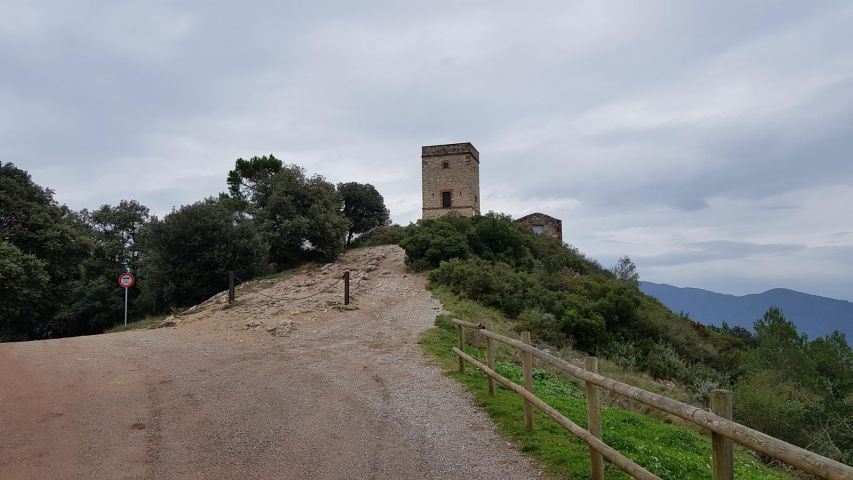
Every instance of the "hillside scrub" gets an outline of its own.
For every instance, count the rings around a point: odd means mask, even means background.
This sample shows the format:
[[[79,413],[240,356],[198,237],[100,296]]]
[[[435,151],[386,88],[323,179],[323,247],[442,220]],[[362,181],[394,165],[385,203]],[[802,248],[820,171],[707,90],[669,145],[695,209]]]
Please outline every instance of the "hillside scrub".
[[[557,348],[569,345],[590,353],[603,355],[627,342],[635,346],[637,356],[634,360],[645,366],[649,352],[670,348],[688,362],[700,361],[714,367],[725,363],[713,340],[720,334],[695,328],[693,322],[670,312],[658,302],[642,294],[634,283],[617,280],[613,274],[571,247],[566,246],[554,238],[534,234],[516,225],[506,216],[489,214],[470,218],[449,215],[410,226],[400,245],[406,250],[411,266],[417,270],[429,270],[429,278],[434,283],[448,286],[453,292],[495,308],[518,322],[519,329],[525,329]],[[663,378],[671,378],[682,369],[671,366],[654,370]]]
[[[567,347],[608,359],[628,371],[645,372],[659,381],[674,381],[688,389],[688,400],[706,407],[710,391],[719,387],[735,390],[735,420],[840,461],[853,462],[853,355],[842,333],[809,341],[774,308],[756,323],[755,334],[743,328],[707,327],[671,311],[656,300],[641,293],[637,286],[638,276],[626,256],[612,272],[574,249],[550,237],[537,235],[514,224],[508,216],[491,214],[475,217],[446,216],[409,225],[401,242],[413,270],[427,271],[433,288],[446,288],[453,295],[494,309],[512,321],[514,332],[529,330],[535,339],[558,351]]]

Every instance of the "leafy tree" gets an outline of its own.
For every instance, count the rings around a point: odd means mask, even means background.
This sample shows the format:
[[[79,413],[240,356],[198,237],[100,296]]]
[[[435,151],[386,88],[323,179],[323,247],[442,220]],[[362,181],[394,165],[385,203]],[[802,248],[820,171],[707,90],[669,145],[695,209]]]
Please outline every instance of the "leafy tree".
[[[853,392],[853,351],[847,342],[845,335],[835,330],[831,335],[816,339],[809,345],[808,355],[815,363],[815,367],[821,379],[820,386],[831,400],[842,401]]]
[[[71,292],[69,300],[64,303],[57,316],[57,334],[63,336],[99,333],[120,320],[123,316],[124,302],[124,291],[116,285],[116,278],[122,272],[130,270],[137,275],[137,285],[129,290],[129,318],[138,317],[146,312],[148,305],[139,301],[140,291],[146,280],[138,275],[139,259],[142,250],[137,238],[140,230],[150,217],[148,208],[135,201],[122,201],[116,206],[104,205],[93,211],[82,210],[79,215],[94,246],[92,254],[82,262],[83,276],[67,286]]]
[[[238,158],[235,163],[235,168],[228,173],[227,180],[231,197],[241,206],[238,210],[245,211],[259,203],[263,203],[265,198],[270,192],[272,178],[283,169],[282,162],[272,155],[260,157],[253,157],[248,160]]]
[[[175,210],[161,220],[155,218],[141,230],[142,254],[141,274],[146,278],[143,294],[154,309],[161,311],[170,307],[190,305],[206,299],[227,287],[228,272],[233,271],[244,280],[267,270],[267,247],[260,238],[252,222],[236,218],[232,210],[212,198]]]
[[[639,274],[636,270],[636,266],[628,256],[623,256],[618,260],[617,264],[613,267],[612,272],[616,279],[622,282],[633,285],[639,285]]]
[[[83,210],[80,214],[84,221],[92,230],[96,238],[96,244],[104,261],[135,272],[140,251],[136,238],[140,229],[150,218],[150,212],[148,208],[134,200],[123,200],[116,206],[103,205],[98,209],[91,212]]]
[[[333,185],[320,176],[307,177],[303,169],[294,165],[284,167],[270,179],[268,193],[258,199],[255,218],[260,232],[270,248],[271,259],[280,267],[294,264],[301,260],[314,257],[326,260],[334,259],[344,249],[344,239],[348,226],[348,221],[341,213],[342,201]]]
[[[354,182],[338,183],[337,189],[344,203],[343,214],[350,223],[347,233],[346,245],[348,249],[354,237],[365,233],[374,228],[390,224],[390,215],[382,196],[373,185]]]
[[[85,228],[67,207],[61,206],[54,201],[52,192],[35,184],[28,173],[9,163],[0,163],[0,241],[3,245],[2,275],[11,283],[2,287],[11,294],[0,296],[0,310],[6,312],[0,319],[0,334],[3,338],[26,339],[45,338],[53,335],[56,330],[55,316],[69,296],[69,285],[82,277],[81,263],[90,253],[92,246],[85,232]]]
[[[808,353],[808,341],[805,335],[799,334],[794,323],[786,319],[779,308],[770,307],[762,318],[755,322],[754,327],[757,346],[743,358],[743,369],[754,371],[773,369],[804,383],[812,384],[815,380],[815,365]]]
[[[45,328],[44,303],[50,301],[49,292],[49,276],[46,271],[45,262],[34,255],[25,253],[13,245],[5,241],[0,241],[0,342],[4,339],[16,340],[29,338]]]
[[[86,239],[85,232],[73,214],[67,207],[58,205],[53,198],[53,192],[35,184],[28,173],[17,168],[12,163],[0,164],[0,240],[4,240],[18,247],[22,252],[31,254],[44,261],[46,270],[52,282],[56,283],[79,277],[79,262],[89,254],[92,245]]]

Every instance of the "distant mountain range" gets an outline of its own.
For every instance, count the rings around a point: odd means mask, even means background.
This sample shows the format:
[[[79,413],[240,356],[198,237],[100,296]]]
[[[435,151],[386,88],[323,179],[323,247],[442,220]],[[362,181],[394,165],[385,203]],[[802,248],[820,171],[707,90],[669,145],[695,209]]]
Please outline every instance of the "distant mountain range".
[[[774,306],[780,308],[787,319],[793,321],[801,333],[806,333],[811,339],[830,334],[834,329],[846,334],[849,343],[853,343],[853,302],[828,298],[780,288],[769,290],[763,293],[740,296],[729,295],[696,288],[682,288],[669,285],[646,282],[640,282],[640,289],[646,294],[654,297],[676,313],[682,312],[688,314],[690,318],[704,324],[720,326],[724,320],[731,326],[741,326],[751,330],[755,321],[763,316],[769,307]]]

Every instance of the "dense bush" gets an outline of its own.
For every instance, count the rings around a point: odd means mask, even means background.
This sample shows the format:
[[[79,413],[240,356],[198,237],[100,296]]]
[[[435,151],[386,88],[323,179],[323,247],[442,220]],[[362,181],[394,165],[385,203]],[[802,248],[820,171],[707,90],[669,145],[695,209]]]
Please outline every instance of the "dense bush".
[[[155,219],[144,227],[141,237],[143,249],[141,274],[147,279],[144,288],[145,299],[156,312],[172,306],[191,305],[227,288],[229,270],[245,280],[268,270],[267,246],[261,241],[252,222],[238,219],[233,211],[216,200],[209,199],[179,209],[169,214],[162,220]]]
[[[406,236],[406,228],[399,225],[390,225],[386,226],[379,226],[360,236],[353,240],[350,245],[352,248],[369,247],[384,245],[399,245]]]

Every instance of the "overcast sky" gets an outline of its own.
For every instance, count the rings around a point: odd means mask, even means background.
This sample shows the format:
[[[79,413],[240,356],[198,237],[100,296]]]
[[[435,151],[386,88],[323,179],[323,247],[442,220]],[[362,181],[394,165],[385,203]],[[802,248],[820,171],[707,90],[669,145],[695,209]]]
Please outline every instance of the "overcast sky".
[[[76,1],[3,0],[0,9],[0,158],[31,172],[37,182],[54,190],[57,200],[77,209],[136,198],[159,214],[225,190],[225,176],[237,157],[271,154],[333,180],[370,182],[382,192],[396,222],[406,224],[420,216],[420,146],[470,141],[481,151],[481,208],[520,216],[537,210],[563,219],[565,241],[609,266],[621,255],[631,255],[645,280],[744,295],[780,286],[853,301],[853,2],[799,1],[628,2],[623,1],[463,2],[254,2]]]

